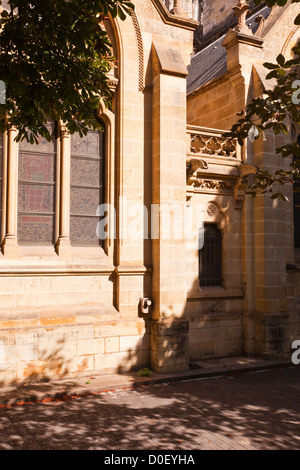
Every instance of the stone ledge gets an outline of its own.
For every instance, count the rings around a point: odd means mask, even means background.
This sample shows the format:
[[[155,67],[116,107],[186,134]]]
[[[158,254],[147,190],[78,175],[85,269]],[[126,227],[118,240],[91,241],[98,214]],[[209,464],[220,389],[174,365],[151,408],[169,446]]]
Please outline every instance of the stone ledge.
[[[120,317],[119,313],[112,305],[101,305],[96,305],[68,306],[56,308],[52,306],[46,307],[20,308],[0,309],[0,329],[3,322],[16,322],[16,325],[20,323],[20,327],[25,328],[24,321],[32,322],[33,327],[36,321],[37,323],[46,319],[57,319],[58,322],[64,318],[70,318],[74,319],[74,323],[80,323],[81,321],[86,324],[86,321],[109,321],[113,320],[118,321]]]

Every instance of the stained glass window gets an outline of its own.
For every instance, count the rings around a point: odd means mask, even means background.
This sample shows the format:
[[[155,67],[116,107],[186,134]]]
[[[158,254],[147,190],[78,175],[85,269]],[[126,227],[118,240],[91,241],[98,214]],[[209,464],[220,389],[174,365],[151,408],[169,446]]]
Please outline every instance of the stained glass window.
[[[71,242],[73,246],[94,246],[99,245],[103,242],[97,236],[96,231],[99,220],[97,213],[98,206],[104,202],[104,132],[90,130],[87,135],[81,138],[78,134],[71,135],[71,209],[70,232]]]
[[[3,202],[2,198],[3,194],[2,195],[3,189],[3,168],[4,164],[3,157],[3,135],[0,135],[0,243],[2,240],[1,241],[2,222],[2,218],[3,210],[2,206]]]
[[[49,130],[54,139],[50,142],[41,137],[38,144],[31,144],[26,141],[20,142],[19,149],[19,176],[18,199],[18,240],[19,244],[50,244],[54,243],[54,222],[55,200],[56,176],[56,141],[54,137],[54,124],[49,124]]]

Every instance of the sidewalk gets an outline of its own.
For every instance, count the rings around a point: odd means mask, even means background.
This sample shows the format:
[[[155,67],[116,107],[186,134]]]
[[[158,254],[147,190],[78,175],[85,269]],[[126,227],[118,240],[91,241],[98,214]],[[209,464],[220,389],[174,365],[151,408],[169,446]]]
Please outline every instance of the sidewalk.
[[[120,374],[87,375],[83,377],[63,379],[46,382],[32,383],[2,387],[0,390],[0,407],[40,401],[72,398],[72,396],[85,396],[104,393],[109,391],[126,390],[163,383],[168,383],[235,374],[239,374],[262,370],[268,370],[278,368],[293,367],[290,359],[282,360],[264,360],[256,358],[238,356],[240,357],[236,357],[193,362],[189,371],[170,374],[160,374],[152,373],[150,377],[139,377],[137,371]]]

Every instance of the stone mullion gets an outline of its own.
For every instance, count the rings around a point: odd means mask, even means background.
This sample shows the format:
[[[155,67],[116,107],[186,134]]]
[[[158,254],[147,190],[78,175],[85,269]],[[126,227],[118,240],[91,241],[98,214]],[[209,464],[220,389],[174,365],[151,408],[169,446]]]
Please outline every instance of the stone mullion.
[[[3,241],[6,234],[6,211],[7,189],[7,181],[6,177],[7,171],[7,133],[6,131],[3,135],[3,147],[2,176],[2,215],[1,228],[1,232],[0,237],[1,235],[0,243]],[[1,244],[0,246],[0,252],[1,250]]]

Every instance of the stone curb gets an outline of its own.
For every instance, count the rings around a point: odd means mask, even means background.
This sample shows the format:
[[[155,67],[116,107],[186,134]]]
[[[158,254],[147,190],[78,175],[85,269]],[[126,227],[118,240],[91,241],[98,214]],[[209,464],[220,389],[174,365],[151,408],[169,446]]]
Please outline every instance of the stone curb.
[[[215,367],[208,369],[203,368],[179,373],[156,375],[145,378],[137,377],[130,378],[127,376],[118,375],[110,376],[96,376],[94,384],[92,381],[87,388],[86,384],[69,383],[78,379],[65,379],[59,382],[53,382],[38,384],[29,384],[27,389],[23,386],[11,387],[6,387],[0,390],[0,408],[11,406],[17,406],[26,404],[60,400],[68,400],[73,398],[77,398],[124,390],[130,390],[162,384],[209,378],[226,376],[285,368],[295,367],[290,360],[275,360],[271,361],[259,361],[251,364],[237,365],[233,365],[226,367]],[[113,378],[110,382],[108,377]],[[87,377],[80,379],[87,380]],[[68,386],[72,388],[67,390]]]

